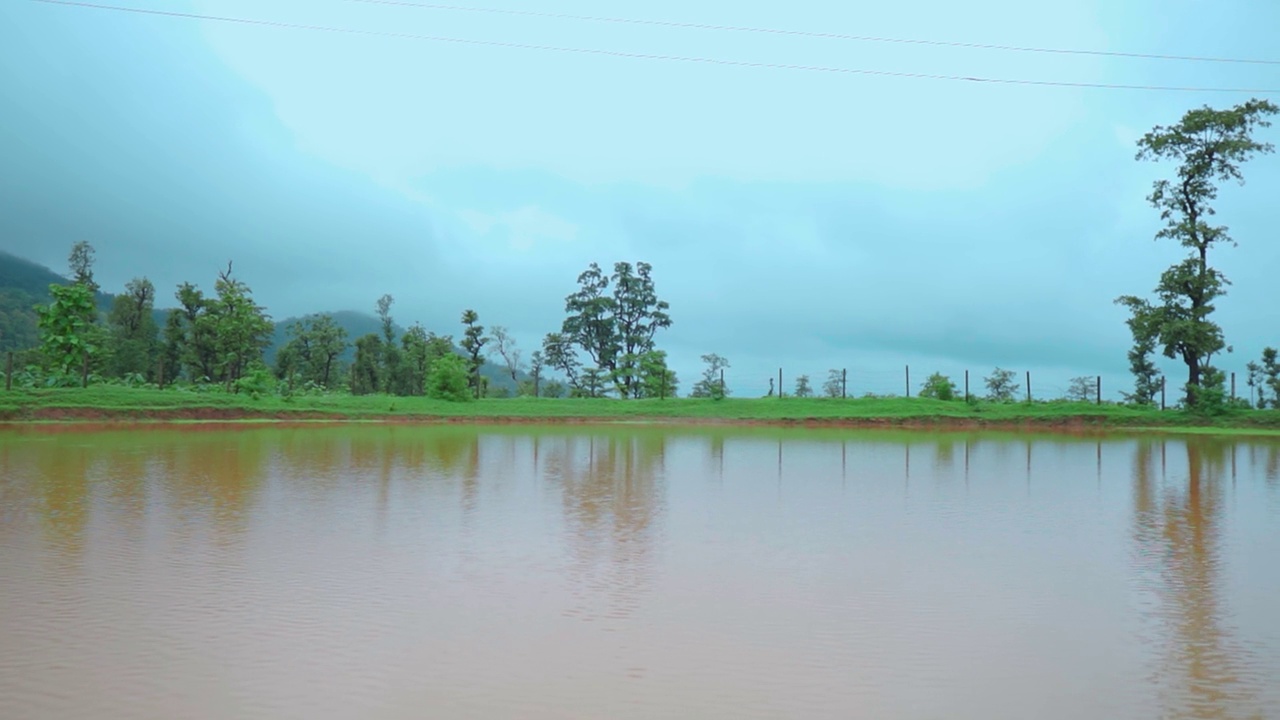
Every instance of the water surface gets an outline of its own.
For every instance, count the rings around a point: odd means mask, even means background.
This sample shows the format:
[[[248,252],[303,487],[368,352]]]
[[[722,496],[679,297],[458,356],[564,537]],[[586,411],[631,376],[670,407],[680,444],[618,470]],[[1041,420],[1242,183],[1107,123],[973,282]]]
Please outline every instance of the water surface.
[[[0,717],[9,718],[839,718],[1277,718],[1280,706],[1280,443],[1273,439],[1123,437],[1097,438],[745,429],[362,427],[153,428],[95,431],[56,426],[0,431]]]

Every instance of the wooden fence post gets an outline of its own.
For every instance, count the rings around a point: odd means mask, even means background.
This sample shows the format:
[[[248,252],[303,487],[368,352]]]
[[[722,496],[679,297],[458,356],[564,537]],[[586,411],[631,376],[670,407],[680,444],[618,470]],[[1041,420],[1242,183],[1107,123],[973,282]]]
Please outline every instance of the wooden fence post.
[[[842,399],[847,398],[847,369],[842,369]]]
[[[1097,376],[1096,385],[1096,404],[1101,404],[1101,376]]]
[[[909,364],[905,368],[905,381],[906,397],[910,398],[910,394],[911,390],[910,385],[910,379]]]
[[[725,388],[724,371],[722,368],[720,371],[720,387],[722,398],[725,394]]]
[[[970,399],[969,380],[969,370],[966,369],[964,372],[964,388],[965,400],[967,403]]]
[[[1166,409],[1166,377],[1162,375],[1161,380],[1160,396],[1161,398],[1161,409],[1162,411]]]
[[[1027,401],[1029,404],[1032,400],[1032,392],[1030,372],[1026,370],[1026,391]]]
[[[783,389],[783,371],[781,366],[778,371],[778,396],[780,399],[784,396]]]
[[[1231,399],[1234,401],[1236,397],[1236,373],[1233,371],[1231,374]]]

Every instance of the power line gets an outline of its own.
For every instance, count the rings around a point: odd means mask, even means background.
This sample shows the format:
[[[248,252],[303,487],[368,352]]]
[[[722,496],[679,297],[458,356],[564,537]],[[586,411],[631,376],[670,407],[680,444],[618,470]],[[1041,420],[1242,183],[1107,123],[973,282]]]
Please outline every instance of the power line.
[[[37,3],[154,16],[199,20],[281,29],[305,30],[362,36],[425,41],[477,46],[580,54],[629,59],[680,62],[758,69],[769,69],[902,78],[1029,86],[1124,90],[1212,93],[1229,93],[1259,95],[1280,94],[1280,90],[1270,89],[1170,86],[1055,81],[965,76],[808,65],[731,60],[714,58],[640,53],[590,48],[578,48],[459,38],[400,32],[382,31],[245,18],[137,8],[67,0],[29,0]]]
[[[474,7],[395,0],[344,0],[356,3],[446,11],[480,13],[606,23],[643,25],[670,28],[767,34],[822,39],[935,46],[972,49],[1160,60],[1270,65],[1280,65],[1280,60],[1161,54],[1081,49],[1054,48],[873,36],[826,32],[630,18],[611,17],[512,9]]]

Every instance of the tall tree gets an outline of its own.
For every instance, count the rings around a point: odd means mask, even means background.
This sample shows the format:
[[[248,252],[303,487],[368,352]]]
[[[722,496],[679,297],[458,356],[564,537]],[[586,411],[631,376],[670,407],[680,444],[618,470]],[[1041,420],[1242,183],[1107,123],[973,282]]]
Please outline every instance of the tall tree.
[[[216,344],[217,332],[216,319],[211,312],[213,301],[205,297],[203,292],[187,281],[178,286],[175,296],[179,303],[184,334],[181,350],[183,363],[186,367],[190,379],[194,381],[214,381],[217,377],[217,351]]]
[[[369,333],[355,340],[355,356],[351,369],[351,394],[356,395],[370,394],[379,392],[383,386],[382,381],[382,339],[377,333]]]
[[[484,334],[484,327],[480,325],[478,315],[474,310],[469,309],[464,311],[461,321],[465,326],[462,348],[468,353],[468,369],[469,383],[474,392],[476,398],[482,397],[484,389],[481,377],[479,372],[484,362],[483,355],[483,347],[489,340]]]
[[[92,325],[95,309],[92,292],[88,286],[78,283],[66,285],[51,285],[49,289],[52,300],[49,304],[37,307],[39,333],[42,353],[48,363],[59,373],[67,375],[81,368],[81,363],[99,352],[99,348],[93,340]]]
[[[121,376],[132,374],[153,375],[155,371],[155,360],[159,350],[157,334],[158,328],[154,318],[155,287],[146,277],[134,279],[127,283],[125,292],[115,297],[108,319],[111,342],[111,370],[114,375]]]
[[[541,382],[543,370],[547,363],[544,355],[541,350],[535,350],[530,357],[530,380],[526,383],[526,387],[522,388],[523,394],[529,395],[535,397],[539,397],[541,389]]]
[[[95,250],[87,241],[79,241],[73,245],[68,261],[73,283],[85,286],[93,296],[101,289],[94,279],[93,270],[93,265],[95,261]]]
[[[217,296],[210,309],[215,329],[215,347],[217,351],[217,368],[221,378],[229,385],[240,379],[251,364],[260,361],[262,353],[269,343],[273,326],[263,308],[253,300],[251,291],[247,284],[232,276],[232,264],[228,263],[227,269],[220,272],[215,285]]]
[[[405,368],[402,368],[403,356],[395,341],[394,322],[390,312],[394,299],[391,294],[384,294],[377,302],[377,314],[381,323],[382,337],[381,349],[382,369],[381,373],[382,383],[381,390],[389,394],[409,394],[402,386],[409,382]]]
[[[1181,359],[1187,366],[1186,404],[1195,406],[1205,370],[1210,367],[1211,357],[1225,347],[1221,328],[1209,319],[1214,309],[1213,301],[1225,294],[1226,277],[1207,262],[1210,249],[1219,244],[1235,244],[1225,226],[1210,225],[1219,183],[1233,180],[1244,184],[1240,166],[1255,155],[1273,152],[1273,145],[1254,140],[1254,131],[1271,125],[1267,118],[1280,110],[1270,101],[1254,99],[1226,110],[1216,110],[1207,106],[1188,111],[1176,126],[1157,126],[1138,141],[1137,160],[1172,160],[1178,163],[1175,179],[1157,179],[1147,200],[1159,211],[1165,224],[1155,238],[1175,240],[1190,251],[1187,257],[1164,272],[1155,291],[1160,301],[1153,309],[1152,316],[1158,341],[1167,357]]]
[[[612,372],[619,351],[615,316],[615,301],[607,292],[610,280],[595,262],[578,277],[579,290],[566,298],[565,310],[568,315],[562,325],[562,336],[582,348],[590,358],[594,367]]]
[[[654,338],[657,330],[669,327],[672,323],[667,302],[658,299],[652,277],[652,265],[640,261],[634,268],[628,262],[619,262],[614,265],[613,284],[613,304],[616,339],[614,343],[618,350],[613,376],[621,397],[644,397],[645,376],[642,359],[654,349]]]

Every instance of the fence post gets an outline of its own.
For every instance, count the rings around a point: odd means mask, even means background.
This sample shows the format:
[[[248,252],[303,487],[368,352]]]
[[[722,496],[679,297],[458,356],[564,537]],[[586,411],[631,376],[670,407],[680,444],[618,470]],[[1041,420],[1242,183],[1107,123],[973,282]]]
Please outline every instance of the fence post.
[[[1161,409],[1163,412],[1166,408],[1166,382],[1167,378],[1162,375],[1161,380],[1160,396],[1161,398]]]
[[[1234,401],[1236,397],[1236,373],[1233,371],[1231,374],[1231,399]]]
[[[82,369],[82,388],[87,388],[89,369],[89,357],[87,352],[83,352]]]
[[[847,398],[847,369],[842,369],[842,399]]]
[[[778,371],[778,396],[780,400],[783,396],[783,371],[781,366]]]
[[[1096,385],[1096,404],[1101,404],[1101,376],[1097,376]]]
[[[905,365],[905,381],[906,397],[910,399],[910,378],[909,365]]]
[[[725,392],[724,370],[722,368],[720,371],[720,383],[721,395],[724,396]]]
[[[13,367],[13,351],[9,351],[7,354],[6,371],[6,391],[11,391],[12,387]]]
[[[969,370],[966,369],[964,372],[964,386],[965,400],[967,403],[970,399],[969,380]]]
[[[1027,401],[1029,404],[1032,400],[1032,393],[1030,372],[1026,370],[1026,389]]]

